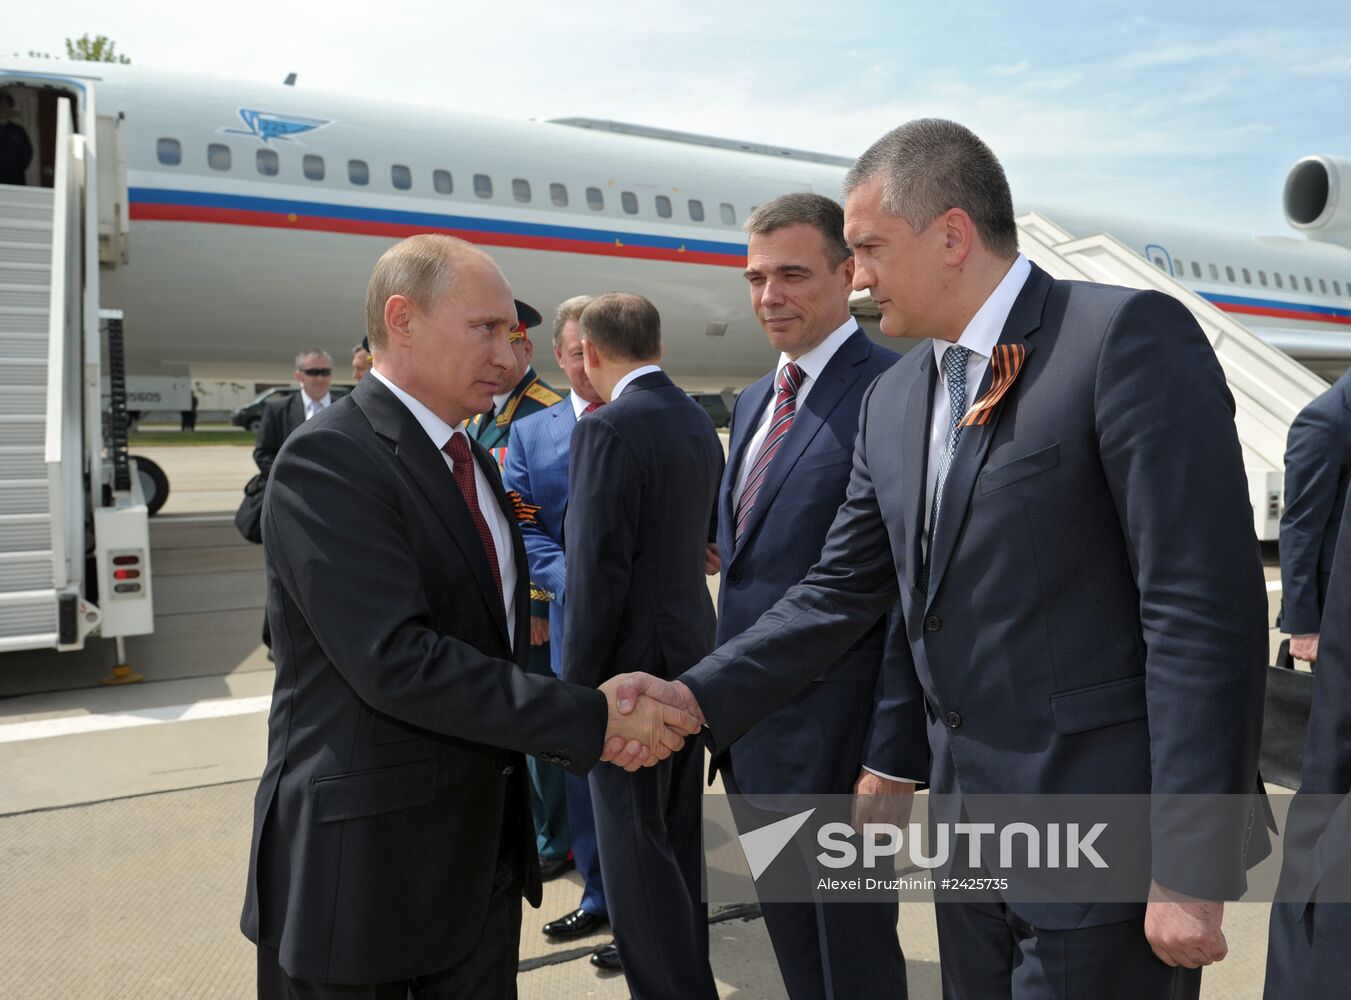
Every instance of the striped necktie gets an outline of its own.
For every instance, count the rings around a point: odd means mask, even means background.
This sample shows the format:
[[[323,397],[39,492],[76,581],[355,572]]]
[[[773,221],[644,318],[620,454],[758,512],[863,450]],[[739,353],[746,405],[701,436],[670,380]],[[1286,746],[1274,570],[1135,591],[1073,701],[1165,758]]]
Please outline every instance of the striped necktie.
[[[781,443],[791,427],[795,415],[797,394],[804,380],[803,372],[795,362],[788,362],[780,372],[776,381],[776,399],[767,434],[748,476],[737,505],[735,516],[735,539],[740,539],[765,479],[766,472]]]
[[[927,593],[929,571],[945,481],[962,431],[961,422],[966,410],[966,382],[967,362],[971,353],[969,349],[953,344],[945,350],[942,359],[943,374],[949,398],[950,411],[948,428],[944,447],[939,459],[930,516],[925,558],[921,566],[919,580],[920,590]]]

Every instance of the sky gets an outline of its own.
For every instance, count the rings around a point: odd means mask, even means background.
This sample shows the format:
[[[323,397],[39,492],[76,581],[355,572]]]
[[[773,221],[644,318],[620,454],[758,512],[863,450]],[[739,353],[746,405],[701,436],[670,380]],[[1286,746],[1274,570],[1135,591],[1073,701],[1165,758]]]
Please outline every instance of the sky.
[[[604,118],[853,156],[890,128],[914,117],[934,115],[961,120],[984,138],[1004,162],[1017,203],[1163,218],[1258,232],[1289,233],[1280,205],[1284,177],[1296,160],[1311,153],[1351,156],[1351,5],[1341,0],[1044,3],[986,2],[687,0],[683,3],[604,0],[479,2],[411,0],[328,0],[323,4],[236,0],[223,4],[64,0],[51,4],[11,4],[0,29],[0,54],[63,53],[65,37],[107,34],[136,65],[219,77],[278,82],[296,71],[298,86],[517,118],[580,116]]]

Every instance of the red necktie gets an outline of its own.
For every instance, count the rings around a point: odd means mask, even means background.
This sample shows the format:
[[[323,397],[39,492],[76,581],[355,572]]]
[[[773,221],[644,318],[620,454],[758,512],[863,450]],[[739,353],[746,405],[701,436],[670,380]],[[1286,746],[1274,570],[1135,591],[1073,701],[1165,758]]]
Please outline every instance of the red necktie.
[[[586,415],[591,413],[598,409],[602,404],[598,402],[590,402],[584,409],[582,415]]]
[[[466,436],[460,433],[453,433],[443,449],[453,459],[453,476],[477,529],[492,572],[498,595],[502,593],[502,580],[494,541],[486,519],[479,505],[474,469],[474,462]]]
[[[776,399],[774,411],[771,417],[769,430],[747,478],[736,508],[735,517],[735,538],[739,541],[764,480],[767,470],[784,437],[791,427],[795,415],[796,397],[804,379],[803,371],[794,362],[788,362],[780,372],[776,381]]]

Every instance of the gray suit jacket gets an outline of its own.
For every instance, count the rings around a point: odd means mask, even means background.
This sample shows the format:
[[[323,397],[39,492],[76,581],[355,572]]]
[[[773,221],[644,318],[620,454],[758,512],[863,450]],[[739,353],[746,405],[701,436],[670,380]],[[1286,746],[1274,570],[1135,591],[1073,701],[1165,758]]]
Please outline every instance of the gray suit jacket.
[[[916,677],[925,694],[935,791],[965,793],[1233,793],[1240,801],[1255,788],[1266,655],[1265,591],[1258,544],[1252,530],[1231,396],[1213,351],[1186,309],[1163,294],[1054,280],[1034,267],[1009,316],[999,343],[1026,348],[1026,362],[987,424],[965,429],[947,481],[926,594],[917,585],[924,516],[928,429],[936,371],[932,351],[923,345],[878,379],[864,399],[850,485],[816,567],[753,627],[686,673],[718,747],[736,739],[842,653],[900,595]],[[1205,898],[1233,898],[1245,885],[1246,814],[1205,835],[1179,832],[1168,815],[1154,818],[1155,855],[1152,875],[1165,885]],[[1124,919],[1143,908],[1134,904],[1015,905],[1032,924],[1072,928]]]

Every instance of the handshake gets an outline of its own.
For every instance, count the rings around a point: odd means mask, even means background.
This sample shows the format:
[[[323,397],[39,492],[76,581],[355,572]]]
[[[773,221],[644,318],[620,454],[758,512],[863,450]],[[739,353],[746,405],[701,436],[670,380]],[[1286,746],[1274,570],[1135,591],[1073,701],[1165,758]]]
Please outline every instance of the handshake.
[[[630,673],[615,676],[599,687],[607,699],[608,715],[604,749],[599,760],[614,764],[628,771],[656,764],[684,746],[686,737],[698,734],[705,721],[697,702],[687,687],[679,681],[665,681],[644,673]]]

